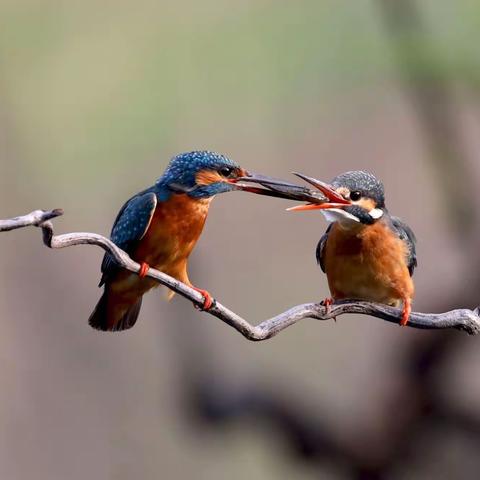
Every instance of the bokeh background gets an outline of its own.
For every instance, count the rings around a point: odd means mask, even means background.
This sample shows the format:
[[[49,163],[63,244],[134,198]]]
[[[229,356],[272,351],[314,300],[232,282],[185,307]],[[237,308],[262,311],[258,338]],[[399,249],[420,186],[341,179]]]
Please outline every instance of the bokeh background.
[[[123,200],[158,179],[171,156],[194,149],[209,149],[225,153],[250,169],[285,178],[294,169],[326,180],[348,169],[368,169],[384,180],[390,210],[408,221],[418,236],[418,257],[416,310],[434,311],[478,305],[480,284],[479,229],[480,141],[480,5],[473,0],[239,1],[99,1],[0,0],[0,217],[7,218],[39,208],[64,208],[65,216],[55,221],[56,232],[87,231],[107,234]],[[24,229],[0,235],[0,478],[5,479],[263,479],[424,479],[479,478],[480,388],[478,339],[456,332],[430,332],[401,329],[374,318],[346,316],[335,322],[304,321],[265,343],[253,344],[213,317],[197,312],[181,297],[167,303],[161,290],[148,294],[136,328],[122,334],[102,334],[89,328],[86,321],[100,294],[97,286],[102,251],[89,246],[49,252],[42,244],[39,231]],[[206,229],[191,260],[191,279],[254,324],[295,304],[327,297],[326,281],[314,261],[315,244],[327,225],[319,214],[286,214],[288,202],[236,193],[215,199]]]

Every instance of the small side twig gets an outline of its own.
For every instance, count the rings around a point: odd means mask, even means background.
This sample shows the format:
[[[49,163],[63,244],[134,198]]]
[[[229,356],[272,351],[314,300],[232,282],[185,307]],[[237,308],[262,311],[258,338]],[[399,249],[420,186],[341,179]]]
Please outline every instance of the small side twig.
[[[4,231],[8,231],[28,226],[39,226],[44,222],[53,218],[63,215],[63,209],[55,209],[53,210],[36,210],[30,213],[25,215],[3,220],[0,219],[0,232]]]
[[[401,318],[401,310],[393,307],[364,301],[349,300],[334,303],[327,309],[320,303],[309,303],[296,306],[255,326],[216,301],[208,312],[236,330],[249,340],[254,341],[260,341],[268,339],[301,320],[308,318],[319,320],[328,320],[346,314],[357,314],[368,315],[398,324]],[[120,249],[110,240],[100,234],[78,232],[59,235],[54,235],[52,223],[46,219],[61,215],[60,210],[55,210],[49,212],[37,211],[23,217],[2,221],[0,225],[4,224],[9,225],[9,229],[32,225],[42,228],[44,244],[53,249],[63,248],[75,245],[96,245],[108,252],[114,257],[118,265],[134,273],[139,273],[141,265],[131,259],[127,253]],[[462,330],[472,335],[480,333],[480,311],[477,307],[475,310],[459,309],[443,313],[412,313],[409,321],[408,326],[421,329],[445,329],[450,328]],[[203,306],[203,298],[201,294],[187,285],[160,271],[150,268],[146,275],[169,288],[199,307]]]

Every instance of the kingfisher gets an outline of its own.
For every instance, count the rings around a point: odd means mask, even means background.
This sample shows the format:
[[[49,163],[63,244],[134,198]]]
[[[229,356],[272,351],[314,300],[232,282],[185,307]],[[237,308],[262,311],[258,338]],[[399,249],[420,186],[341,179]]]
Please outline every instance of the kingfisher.
[[[327,276],[331,297],[323,302],[328,307],[334,300],[351,299],[371,301],[398,307],[403,306],[400,326],[408,324],[414,292],[413,273],[417,265],[416,246],[416,238],[411,228],[399,218],[389,214],[385,204],[385,192],[383,184],[373,174],[363,171],[349,171],[335,177],[329,184],[299,173],[295,174],[318,189],[329,201],[322,203],[313,203],[292,207],[287,210],[294,211],[320,210],[330,224],[320,240],[316,249],[317,262]]]
[[[308,199],[310,195],[301,195],[308,189],[285,183],[287,188],[282,190],[283,182],[275,181],[269,190],[237,183],[243,177],[268,183],[269,177],[249,173],[237,163],[223,155],[208,151],[194,151],[174,156],[163,174],[154,185],[138,193],[128,200],[119,211],[111,231],[111,239],[115,245],[128,253],[132,259],[141,264],[138,274],[120,268],[108,251],[104,256],[101,268],[102,276],[99,286],[104,288],[104,292],[89,319],[89,324],[96,329],[106,331],[118,331],[132,328],[138,318],[143,295],[159,283],[146,277],[150,267],[160,270],[200,292],[204,298],[203,309],[208,311],[214,301],[208,291],[193,286],[189,279],[187,271],[187,260],[202,232],[211,202],[215,195],[236,190],[241,190],[258,194],[290,199]],[[169,291],[169,299],[175,292]]]

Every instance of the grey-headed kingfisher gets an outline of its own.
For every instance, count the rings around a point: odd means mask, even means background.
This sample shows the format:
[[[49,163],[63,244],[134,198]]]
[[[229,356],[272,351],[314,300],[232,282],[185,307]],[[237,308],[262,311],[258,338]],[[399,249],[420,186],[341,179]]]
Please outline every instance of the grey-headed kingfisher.
[[[326,273],[332,298],[326,301],[327,305],[333,300],[348,299],[364,300],[381,303],[398,307],[403,305],[401,325],[406,325],[409,318],[414,290],[412,276],[417,263],[415,243],[417,243],[412,229],[398,218],[390,215],[385,205],[384,185],[372,174],[362,171],[350,171],[337,176],[328,184],[301,174],[295,174],[317,188],[328,198],[328,202],[296,206],[289,209],[294,211],[321,210],[330,224],[325,234],[321,237],[316,250],[317,260],[323,272]]]
[[[187,260],[202,232],[211,201],[216,194],[237,190],[284,198],[302,199],[302,191],[308,191],[304,187],[288,186],[290,194],[281,192],[282,182],[277,182],[274,191],[239,184],[238,179],[242,177],[256,178],[226,156],[206,151],[194,151],[176,156],[170,162],[164,173],[153,186],[135,195],[124,204],[117,216],[111,232],[111,240],[142,266],[139,273],[131,273],[117,266],[111,255],[106,253],[101,266],[102,276],[99,286],[104,286],[104,292],[89,319],[90,326],[105,331],[117,331],[131,328],[135,323],[139,314],[143,294],[159,284],[153,280],[145,277],[150,266],[163,272],[194,288],[204,295],[204,309],[210,309],[213,300],[207,291],[193,287],[187,273]],[[259,177],[264,182],[270,177]]]

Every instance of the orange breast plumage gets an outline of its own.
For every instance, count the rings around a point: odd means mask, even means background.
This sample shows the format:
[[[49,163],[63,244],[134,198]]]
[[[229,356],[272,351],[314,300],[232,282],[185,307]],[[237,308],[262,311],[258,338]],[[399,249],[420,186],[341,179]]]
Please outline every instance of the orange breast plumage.
[[[146,262],[153,267],[175,276],[182,270],[183,266],[199,238],[202,232],[208,212],[210,200],[203,200],[193,199],[185,195],[174,195],[167,201],[158,204],[147,232],[133,255],[134,260]],[[183,281],[186,279],[178,278]]]
[[[359,226],[352,228],[345,228],[339,224],[334,224],[328,236],[324,256],[325,268],[331,293],[334,299],[363,299],[398,306],[402,300],[409,299],[413,296],[414,290],[413,283],[409,273],[406,260],[407,252],[405,243],[382,220],[373,225]]]

